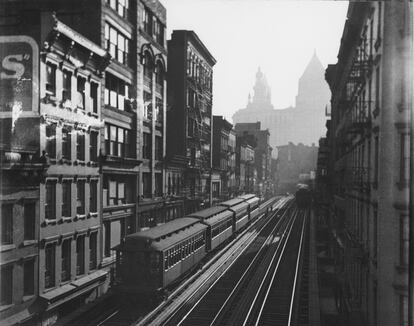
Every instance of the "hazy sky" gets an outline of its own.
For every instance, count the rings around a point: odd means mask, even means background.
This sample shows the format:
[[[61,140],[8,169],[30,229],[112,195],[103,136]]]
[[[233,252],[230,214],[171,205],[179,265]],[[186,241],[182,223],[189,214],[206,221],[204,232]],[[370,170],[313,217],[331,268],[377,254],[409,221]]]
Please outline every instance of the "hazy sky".
[[[258,65],[263,70],[272,89],[272,102],[276,110],[295,105],[298,81],[315,50],[323,65],[336,62],[348,5],[347,1],[303,1],[253,0],[161,0],[167,11],[167,38],[170,38],[172,30],[177,29],[194,30],[218,62],[213,69],[213,115],[224,115],[230,122],[234,112],[246,106],[248,93],[253,93],[252,89]]]

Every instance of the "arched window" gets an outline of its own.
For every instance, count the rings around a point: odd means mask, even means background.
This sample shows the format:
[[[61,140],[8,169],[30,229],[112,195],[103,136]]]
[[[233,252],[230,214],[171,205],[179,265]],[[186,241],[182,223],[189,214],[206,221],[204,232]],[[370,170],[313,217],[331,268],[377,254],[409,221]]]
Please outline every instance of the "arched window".
[[[156,87],[159,94],[163,95],[163,87],[165,75],[164,73],[164,69],[163,65],[161,61],[157,61],[155,73],[156,73],[155,79],[156,77]]]
[[[150,85],[152,81],[152,77],[153,67],[152,58],[149,52],[145,52],[144,57],[143,67],[144,69],[144,83],[147,83],[145,84]]]

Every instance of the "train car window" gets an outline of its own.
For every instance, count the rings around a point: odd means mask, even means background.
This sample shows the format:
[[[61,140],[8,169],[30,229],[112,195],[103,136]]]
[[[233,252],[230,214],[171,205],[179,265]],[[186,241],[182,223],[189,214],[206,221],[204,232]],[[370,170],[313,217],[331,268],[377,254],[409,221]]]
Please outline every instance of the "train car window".
[[[168,270],[168,250],[163,253],[164,255],[164,270]]]

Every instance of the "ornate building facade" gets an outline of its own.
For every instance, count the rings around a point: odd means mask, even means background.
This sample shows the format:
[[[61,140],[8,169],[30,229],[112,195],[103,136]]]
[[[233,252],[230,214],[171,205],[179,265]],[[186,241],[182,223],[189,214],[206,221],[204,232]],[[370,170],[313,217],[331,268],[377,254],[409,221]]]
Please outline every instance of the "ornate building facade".
[[[262,128],[269,129],[271,146],[275,148],[281,145],[286,145],[290,142],[295,143],[302,143],[306,145],[316,144],[321,136],[325,133],[325,108],[329,101],[330,92],[328,86],[324,80],[324,69],[315,52],[304,72],[299,80],[295,107],[290,107],[283,109],[274,109],[271,100],[271,90],[264,75],[259,68],[256,74],[256,79],[253,98],[249,95],[247,107],[237,111],[233,116],[233,123],[261,122]]]

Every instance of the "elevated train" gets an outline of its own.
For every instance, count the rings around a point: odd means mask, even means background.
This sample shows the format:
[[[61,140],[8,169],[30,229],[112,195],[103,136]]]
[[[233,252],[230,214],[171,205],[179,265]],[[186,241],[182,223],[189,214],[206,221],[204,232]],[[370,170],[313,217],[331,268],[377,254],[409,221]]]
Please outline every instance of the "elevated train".
[[[150,295],[161,291],[197,266],[208,253],[216,249],[261,214],[267,214],[277,207],[278,198],[273,198],[260,204],[259,198],[252,194],[248,194],[223,202],[216,206],[171,221],[153,228],[126,236],[122,243],[114,248],[117,252],[117,278],[119,282],[118,291],[125,293],[137,293]]]

